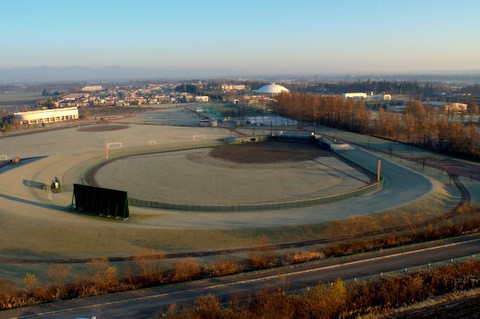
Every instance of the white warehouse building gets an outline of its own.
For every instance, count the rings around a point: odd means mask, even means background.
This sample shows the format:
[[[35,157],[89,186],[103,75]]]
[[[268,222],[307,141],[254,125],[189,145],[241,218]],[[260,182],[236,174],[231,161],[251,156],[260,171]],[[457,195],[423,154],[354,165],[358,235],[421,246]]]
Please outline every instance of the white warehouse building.
[[[353,99],[357,99],[362,100],[367,98],[367,94],[366,93],[358,92],[353,92],[351,93],[345,93],[343,94],[343,98],[346,99],[350,98]]]
[[[31,124],[52,123],[71,120],[75,120],[79,118],[78,107],[70,107],[68,108],[52,109],[40,110],[21,112],[14,113],[14,116],[19,120],[21,124]]]

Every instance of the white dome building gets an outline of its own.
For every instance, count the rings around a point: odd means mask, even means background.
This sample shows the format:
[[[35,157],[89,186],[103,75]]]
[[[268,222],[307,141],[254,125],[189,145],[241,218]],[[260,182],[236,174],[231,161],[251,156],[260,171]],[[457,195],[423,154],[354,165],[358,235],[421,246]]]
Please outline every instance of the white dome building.
[[[257,93],[267,95],[273,95],[278,94],[282,92],[290,92],[288,89],[283,86],[277,84],[271,83],[273,84],[270,84],[263,86],[257,90],[256,91]]]

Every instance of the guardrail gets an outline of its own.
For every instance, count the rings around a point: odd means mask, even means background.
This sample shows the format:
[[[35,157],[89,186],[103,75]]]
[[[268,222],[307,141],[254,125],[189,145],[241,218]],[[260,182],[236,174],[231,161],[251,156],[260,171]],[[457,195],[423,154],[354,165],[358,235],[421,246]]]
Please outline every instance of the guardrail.
[[[163,209],[190,211],[217,212],[235,212],[275,210],[309,207],[336,202],[356,197],[378,190],[383,186],[384,181],[382,177],[380,183],[375,182],[360,188],[347,192],[328,196],[279,202],[227,205],[211,205],[191,204],[173,203],[143,200],[129,197],[129,204],[135,206]],[[207,140],[196,142],[187,142],[147,146],[113,150],[109,155],[109,159],[102,158],[94,162],[85,168],[82,175],[82,179],[83,183],[88,185],[88,181],[86,177],[90,171],[96,167],[105,163],[111,159],[116,159],[136,155],[140,155],[203,148],[211,147],[226,144],[237,144],[246,141],[251,142],[268,140],[264,137],[260,138],[257,135],[255,140],[247,137],[240,139],[228,139],[223,141],[215,140]],[[353,164],[360,167],[371,174],[376,175],[371,169],[351,159],[343,152],[334,151],[334,153]]]

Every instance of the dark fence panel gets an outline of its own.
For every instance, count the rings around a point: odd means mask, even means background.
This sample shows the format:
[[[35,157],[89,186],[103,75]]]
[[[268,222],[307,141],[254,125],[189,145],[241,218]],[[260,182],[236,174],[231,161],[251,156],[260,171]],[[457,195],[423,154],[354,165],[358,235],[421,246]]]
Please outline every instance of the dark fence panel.
[[[72,209],[82,212],[91,213],[100,216],[125,219],[129,217],[129,209],[127,192],[116,190],[90,186],[78,184],[73,184],[74,187],[72,203]]]

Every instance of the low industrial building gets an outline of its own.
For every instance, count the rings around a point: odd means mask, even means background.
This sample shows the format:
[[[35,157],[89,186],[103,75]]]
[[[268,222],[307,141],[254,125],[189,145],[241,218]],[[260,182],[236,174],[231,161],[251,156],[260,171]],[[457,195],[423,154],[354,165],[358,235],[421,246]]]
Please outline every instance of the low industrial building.
[[[74,101],[82,99],[90,97],[89,96],[89,94],[79,93],[71,93],[62,97],[62,101]]]
[[[367,98],[367,94],[366,93],[358,92],[353,92],[349,93],[344,93],[343,96],[344,99],[348,99],[349,98],[357,100],[362,100]]]
[[[236,84],[223,84],[221,85],[222,91],[241,91],[246,90],[246,85]]]
[[[444,106],[446,111],[449,112],[456,112],[460,113],[462,112],[466,112],[467,110],[468,105],[465,103],[449,103]]]
[[[370,100],[379,101],[387,101],[392,100],[392,98],[391,94],[387,94],[384,93],[380,94],[371,95],[367,98]]]
[[[405,110],[408,106],[404,104],[396,104],[392,105],[387,105],[386,110],[390,112],[398,112],[400,113],[405,111]]]
[[[69,107],[71,108],[50,109],[40,110],[21,112],[14,113],[14,116],[18,119],[21,124],[33,124],[52,123],[64,121],[75,120],[79,118],[78,107]]]
[[[88,92],[93,92],[100,91],[102,90],[102,86],[100,85],[93,85],[89,86],[84,86],[81,90],[81,91]]]
[[[459,113],[466,112],[467,110],[468,105],[465,103],[451,103],[439,101],[424,101],[421,103],[425,106],[435,108],[442,108],[447,112]]]
[[[195,96],[195,102],[198,103],[205,103],[209,102],[209,96]]]

